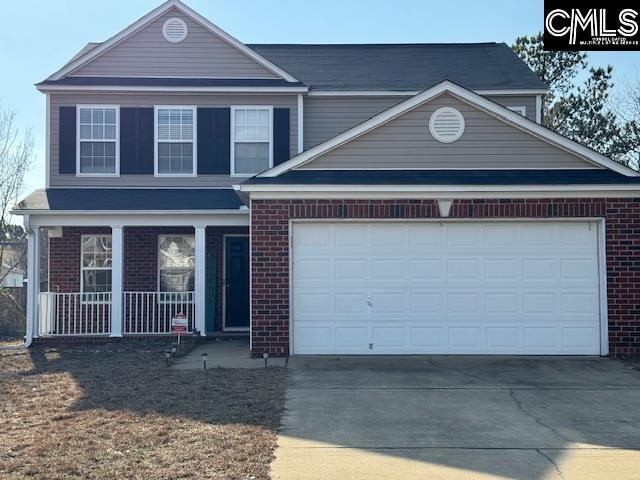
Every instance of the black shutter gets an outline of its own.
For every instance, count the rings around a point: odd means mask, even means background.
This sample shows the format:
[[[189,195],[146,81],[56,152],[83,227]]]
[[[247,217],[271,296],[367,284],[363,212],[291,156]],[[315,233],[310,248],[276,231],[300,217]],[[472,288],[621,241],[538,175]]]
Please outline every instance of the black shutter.
[[[128,108],[120,108],[120,170],[121,174],[154,174],[154,113],[153,108]]]
[[[230,108],[197,108],[197,154],[198,174],[223,174],[228,175],[230,172]]]
[[[282,163],[286,161],[290,158],[290,114],[288,108],[274,108],[273,115],[273,128],[274,142],[273,146],[274,166]]]
[[[64,106],[59,108],[59,174],[76,174],[76,106],[68,107]]]

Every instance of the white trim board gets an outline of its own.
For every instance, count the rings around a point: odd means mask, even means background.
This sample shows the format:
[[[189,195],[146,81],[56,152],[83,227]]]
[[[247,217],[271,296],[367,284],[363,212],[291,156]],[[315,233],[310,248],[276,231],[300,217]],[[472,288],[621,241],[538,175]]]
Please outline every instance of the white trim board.
[[[508,198],[512,199],[531,198],[640,198],[640,184],[634,185],[517,185],[510,186],[490,185],[469,186],[465,185],[428,185],[424,186],[370,185],[238,185],[238,193],[250,196],[250,199],[393,199],[480,199]]]
[[[414,96],[422,92],[419,90],[332,90],[318,90],[320,91],[311,90],[308,95],[318,97],[340,97],[395,96],[401,97]],[[473,90],[476,94],[489,96],[496,95],[514,96],[521,95],[539,95],[546,94],[548,90],[526,89],[486,89],[484,90]]]
[[[258,177],[275,177],[287,171],[305,164],[320,156],[361,136],[444,93],[448,93],[465,102],[523,131],[566,151],[582,158],[586,161],[609,169],[627,176],[639,176],[640,173],[608,158],[576,142],[554,132],[484,97],[462,87],[452,82],[446,80],[384,111],[364,122],[304,152],[277,166],[258,175]]]
[[[245,93],[250,94],[273,93],[303,93],[308,92],[308,87],[300,87],[302,86],[290,87],[283,86],[277,87],[252,87],[232,86],[224,87],[164,86],[119,86],[97,85],[57,85],[38,85],[37,89],[42,92],[70,92],[74,93],[91,92],[97,91],[102,92],[128,92],[133,93],[142,92],[183,93]]]
[[[72,62],[63,67],[48,78],[52,80],[57,80],[85,65],[98,56],[112,48],[171,9],[176,8],[197,23],[273,73],[290,82],[299,81],[282,69],[254,51],[238,40],[190,8],[179,0],[168,0],[139,19],[131,25]]]
[[[247,211],[243,213],[236,210],[235,214],[214,214],[206,212],[195,213],[191,212],[174,212],[170,214],[158,212],[134,213],[126,215],[121,213],[94,212],[90,214],[84,213],[72,213],[68,212],[53,214],[34,212],[29,212],[27,216],[29,224],[34,227],[57,227],[80,226],[87,227],[100,226],[111,227],[115,225],[124,226],[144,226],[167,227],[187,226],[192,227],[196,225],[211,226],[249,226],[250,218]]]

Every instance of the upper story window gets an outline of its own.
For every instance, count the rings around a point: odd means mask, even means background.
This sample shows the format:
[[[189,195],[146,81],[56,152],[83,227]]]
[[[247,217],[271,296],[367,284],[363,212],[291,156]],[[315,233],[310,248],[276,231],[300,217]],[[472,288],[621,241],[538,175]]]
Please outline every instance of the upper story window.
[[[119,175],[119,107],[115,105],[78,105],[76,115],[78,124],[77,129],[78,134],[77,143],[77,159],[76,174],[81,175],[93,176],[114,175]]]
[[[197,171],[196,130],[196,106],[155,106],[155,175],[180,176],[195,176]]]
[[[240,106],[231,108],[231,176],[251,176],[273,167],[273,143],[272,126],[273,108],[269,106],[261,106],[251,107]]]
[[[518,113],[523,116],[526,116],[526,106],[509,106],[508,109],[517,113]]]

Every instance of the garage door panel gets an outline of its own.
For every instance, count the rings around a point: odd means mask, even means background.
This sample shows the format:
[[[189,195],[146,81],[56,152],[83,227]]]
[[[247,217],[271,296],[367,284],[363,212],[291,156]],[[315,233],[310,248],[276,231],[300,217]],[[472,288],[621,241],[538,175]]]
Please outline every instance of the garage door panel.
[[[453,326],[448,329],[449,335],[449,347],[454,351],[457,349],[462,349],[468,351],[478,350],[481,345],[481,333],[482,329],[480,327],[470,326]]]
[[[446,280],[455,282],[462,281],[479,281],[481,278],[481,271],[480,260],[474,257],[470,258],[459,257],[457,258],[450,258],[446,260]]]
[[[521,259],[513,257],[514,258],[493,258],[492,257],[484,259],[484,280],[487,282],[512,282],[520,280],[522,277]]]
[[[370,229],[371,235],[371,245],[374,249],[380,247],[388,248],[389,247],[398,247],[403,248],[408,245],[408,232],[406,226],[402,226],[399,228],[391,224],[387,224],[379,223],[381,224],[371,225]]]
[[[486,344],[490,349],[519,350],[521,349],[521,329],[514,327],[486,327]]]
[[[417,353],[598,354],[600,341],[599,296],[596,226],[585,223],[539,223],[533,222],[477,223],[313,223],[312,236],[306,231],[301,243],[295,240],[308,224],[294,224],[292,292],[293,353]],[[328,244],[318,245],[317,238],[327,239]],[[315,333],[321,340],[310,340]]]
[[[415,224],[410,224],[406,227],[408,232],[409,242],[409,247],[430,247],[434,248],[442,245],[443,237],[442,229],[438,224],[414,223]]]
[[[591,327],[564,327],[562,330],[562,344],[565,349],[576,350],[582,350],[586,348],[592,347],[598,343],[598,331]]]
[[[367,327],[359,326],[337,326],[335,329],[335,343],[337,348],[346,348],[350,350],[358,350],[363,351],[368,350],[368,343],[369,333]]]
[[[365,225],[357,224],[343,224],[341,225],[336,225],[333,232],[335,240],[335,245],[339,247],[364,247],[369,243],[367,238],[368,236],[368,230]]]
[[[339,258],[334,261],[334,275],[332,279],[337,282],[346,281],[366,281],[370,276],[369,270],[370,266],[370,262],[369,259],[363,258]]]
[[[371,272],[372,272],[372,276],[371,280],[375,282],[394,281],[400,281],[407,280],[406,260],[403,258],[376,258],[371,261],[372,265]]]
[[[441,282],[444,278],[443,263],[441,259],[437,258],[411,258],[408,260],[409,264],[409,280],[414,281],[436,281]]]
[[[482,244],[482,231],[478,225],[464,224],[450,224],[444,229],[446,241],[446,248],[455,250],[464,247],[474,247],[479,248]]]

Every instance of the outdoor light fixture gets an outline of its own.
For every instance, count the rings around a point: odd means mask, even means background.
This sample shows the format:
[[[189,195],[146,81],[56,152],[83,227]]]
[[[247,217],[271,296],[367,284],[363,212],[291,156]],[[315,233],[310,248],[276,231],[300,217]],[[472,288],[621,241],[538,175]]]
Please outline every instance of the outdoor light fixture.
[[[172,351],[168,349],[164,351],[165,357],[165,358],[167,365],[169,365],[169,361],[171,357],[172,353]]]
[[[171,351],[173,355],[174,357],[177,351],[177,347],[176,346],[172,346]]]
[[[207,369],[207,360],[208,354],[205,352],[201,354],[201,355],[203,362],[203,368],[206,369]]]
[[[265,363],[265,367],[268,367],[268,353],[266,352],[265,351],[262,355]]]

